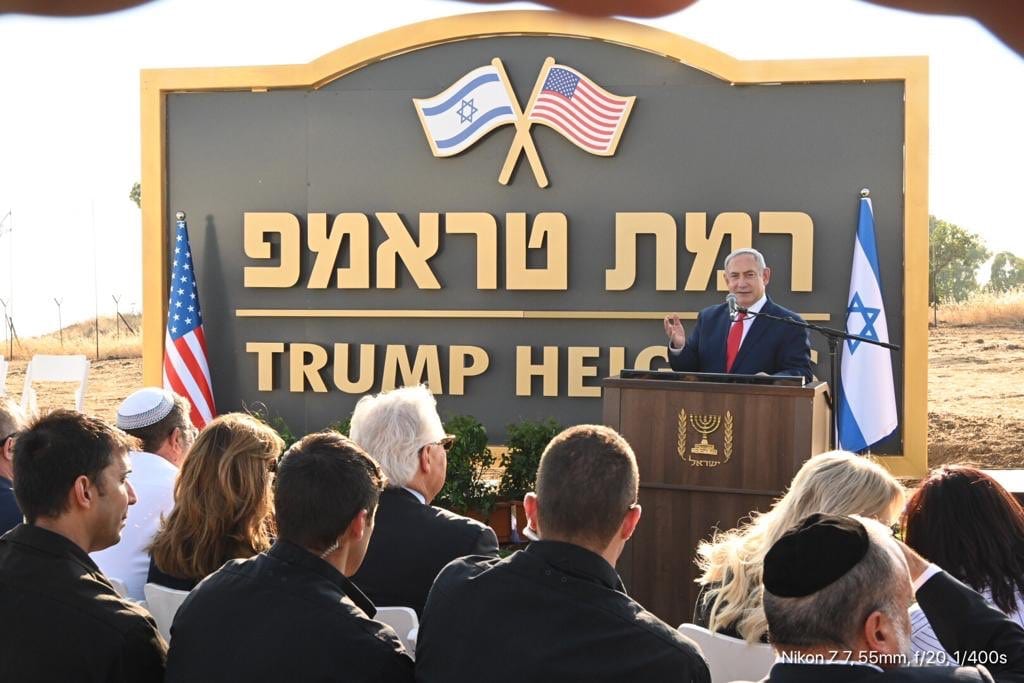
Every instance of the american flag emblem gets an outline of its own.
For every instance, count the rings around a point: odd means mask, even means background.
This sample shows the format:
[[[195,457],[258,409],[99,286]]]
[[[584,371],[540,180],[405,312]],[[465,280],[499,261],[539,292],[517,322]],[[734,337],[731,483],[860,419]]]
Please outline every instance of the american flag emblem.
[[[587,152],[602,156],[610,156],[614,154],[636,97],[622,97],[606,91],[579,71],[567,66],[552,63],[547,66],[547,73],[540,91],[527,115],[529,121],[549,126]]]
[[[177,215],[175,242],[173,246],[173,263],[169,289],[170,293],[167,327],[165,341],[164,373],[164,387],[189,399],[192,405],[191,418],[193,424],[200,429],[217,415],[213,395],[207,358],[207,350],[186,222],[183,212]]]

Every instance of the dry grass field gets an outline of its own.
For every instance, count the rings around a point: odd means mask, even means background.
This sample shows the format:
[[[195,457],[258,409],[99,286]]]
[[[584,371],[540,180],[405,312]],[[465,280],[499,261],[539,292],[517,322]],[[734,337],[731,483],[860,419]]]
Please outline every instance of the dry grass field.
[[[948,462],[974,462],[992,468],[1024,468],[1024,291],[997,297],[981,296],[964,305],[942,307],[939,312],[939,326],[929,331],[929,461],[932,466]],[[123,323],[118,337],[111,319],[101,321],[101,360],[93,360],[86,397],[86,411],[112,420],[122,399],[141,385],[141,365],[139,337],[126,334]],[[60,353],[60,345],[55,334],[43,338],[23,341],[24,350],[12,360],[6,383],[8,393],[20,397],[27,353]],[[66,329],[64,353],[84,353],[92,359],[96,356],[91,322]],[[72,404],[72,391],[68,385],[39,386],[40,404],[44,408]],[[136,330],[138,320],[128,319]]]

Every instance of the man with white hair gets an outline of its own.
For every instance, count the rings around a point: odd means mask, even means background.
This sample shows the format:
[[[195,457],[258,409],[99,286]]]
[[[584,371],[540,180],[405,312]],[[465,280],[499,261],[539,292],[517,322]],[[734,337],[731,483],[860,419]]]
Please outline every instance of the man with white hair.
[[[408,606],[421,613],[432,583],[441,569],[453,559],[468,555],[497,557],[498,543],[493,530],[476,521],[430,505],[445,483],[447,467],[447,452],[455,438],[445,434],[433,395],[423,385],[396,389],[360,399],[352,415],[350,437],[379,463],[389,483],[382,493],[376,517],[376,527],[365,558],[353,580],[377,606]]]
[[[778,658],[767,679],[767,683],[847,683],[897,681],[1024,681],[1024,629],[987,604],[984,598],[893,538],[888,528],[873,520],[815,513],[807,517],[778,540],[765,556],[763,568],[764,606],[770,637]],[[945,662],[916,659],[911,648],[908,608],[916,599],[932,624],[945,650],[957,659]]]
[[[173,492],[178,473],[196,436],[196,431],[189,417],[191,407],[188,400],[166,389],[147,387],[130,394],[118,408],[116,426],[141,442],[142,450],[129,453],[133,469],[129,479],[140,500],[130,510],[120,543],[109,548],[92,554],[92,558],[108,577],[115,578],[123,583],[129,598],[140,601],[145,600],[144,589],[150,565],[148,547],[158,529],[161,517],[170,513],[174,503]]]
[[[696,323],[688,338],[678,315],[674,314],[664,317],[664,329],[669,341],[669,361],[674,370],[719,373],[802,376],[811,381],[809,336],[806,329],[766,317],[768,315],[804,322],[799,315],[774,303],[765,292],[772,273],[760,251],[750,248],[741,248],[730,253],[724,260],[724,279],[737,307],[744,310],[734,312],[729,304],[724,303],[706,308],[699,313]]]

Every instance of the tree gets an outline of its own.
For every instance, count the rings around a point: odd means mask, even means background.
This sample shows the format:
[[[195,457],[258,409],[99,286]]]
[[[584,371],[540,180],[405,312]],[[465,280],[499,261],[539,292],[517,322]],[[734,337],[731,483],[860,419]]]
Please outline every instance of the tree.
[[[970,232],[956,225],[929,215],[930,264],[929,269],[929,302],[935,304],[949,300],[961,301],[977,288],[976,271],[989,258],[990,254],[977,234]]]
[[[1003,292],[1024,285],[1024,258],[1019,257],[1007,251],[996,254],[991,267],[990,287],[997,292]]]
[[[136,203],[137,207],[141,208],[141,186],[140,182],[135,182],[132,187],[129,195],[129,199],[135,203]]]

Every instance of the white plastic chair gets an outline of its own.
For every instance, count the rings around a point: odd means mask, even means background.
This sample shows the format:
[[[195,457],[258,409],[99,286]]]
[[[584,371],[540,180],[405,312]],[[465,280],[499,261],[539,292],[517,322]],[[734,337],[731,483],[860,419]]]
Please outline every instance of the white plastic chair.
[[[410,654],[414,656],[418,631],[418,617],[413,609],[406,607],[378,607],[375,619],[386,624],[395,630],[403,644]]]
[[[6,395],[6,379],[8,368],[8,363],[2,355],[0,355],[0,396]]]
[[[44,355],[40,354],[33,356],[26,369],[22,401],[22,409],[34,413],[37,409],[37,397],[36,392],[32,385],[34,381],[57,382],[78,382],[78,387],[75,393],[76,408],[80,413],[83,409],[89,366],[89,360],[83,355]]]
[[[775,660],[774,650],[768,644],[750,644],[744,640],[714,633],[703,627],[684,622],[678,629],[681,633],[697,643],[701,649],[708,664],[712,681],[724,683],[735,681],[759,681],[767,675]]]
[[[144,587],[147,608],[154,618],[161,634],[168,643],[171,639],[170,628],[177,611],[190,592],[168,588],[155,583],[146,583]]]

